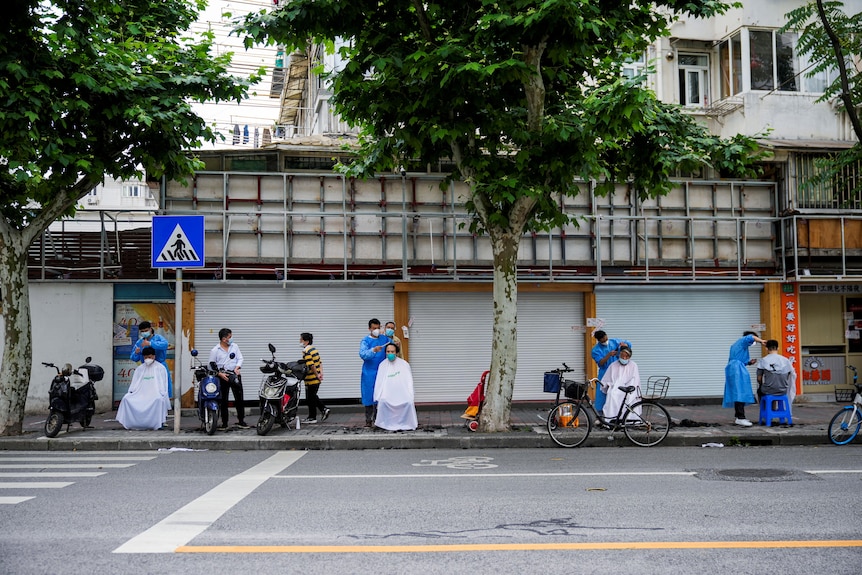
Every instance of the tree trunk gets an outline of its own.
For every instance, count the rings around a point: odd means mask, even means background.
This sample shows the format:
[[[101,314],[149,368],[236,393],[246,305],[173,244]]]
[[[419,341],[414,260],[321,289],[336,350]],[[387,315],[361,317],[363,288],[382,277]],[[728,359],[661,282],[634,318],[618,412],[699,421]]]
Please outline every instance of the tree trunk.
[[[22,233],[7,228],[0,238],[0,286],[3,286],[0,301],[4,323],[2,365],[0,365],[0,435],[21,435],[24,410],[30,381],[32,354],[31,323],[27,267],[27,258],[29,242]]]
[[[491,233],[494,262],[493,285],[493,339],[489,380],[486,385],[486,397],[480,416],[480,430],[484,432],[498,432],[510,430],[511,402],[517,367],[517,255],[521,237],[520,233]]]

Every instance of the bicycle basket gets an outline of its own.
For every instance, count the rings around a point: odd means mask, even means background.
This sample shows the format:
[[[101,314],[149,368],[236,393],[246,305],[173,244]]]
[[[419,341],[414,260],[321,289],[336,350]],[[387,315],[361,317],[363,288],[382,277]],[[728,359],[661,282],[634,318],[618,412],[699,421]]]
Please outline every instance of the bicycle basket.
[[[544,380],[543,391],[546,393],[559,393],[561,386],[561,375],[556,372],[544,372]]]
[[[847,404],[853,402],[855,397],[855,389],[851,388],[835,388],[835,399],[837,403]]]
[[[584,398],[587,394],[588,385],[585,383],[581,383],[570,380],[566,380],[563,382],[565,385],[565,395],[567,398],[576,400]]]
[[[666,397],[669,385],[670,376],[650,376],[645,387],[641,391],[641,395],[642,399],[651,400],[657,400]]]

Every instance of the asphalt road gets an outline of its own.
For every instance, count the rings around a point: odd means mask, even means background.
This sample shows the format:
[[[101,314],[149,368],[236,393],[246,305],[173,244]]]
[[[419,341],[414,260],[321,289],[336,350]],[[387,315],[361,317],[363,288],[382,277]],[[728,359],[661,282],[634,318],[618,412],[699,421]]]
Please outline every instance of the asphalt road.
[[[469,450],[84,452],[80,453],[0,452],[0,573],[174,573],[178,572],[385,573],[519,573],[858,573],[862,554],[862,530],[859,526],[862,446],[550,450],[518,449]]]

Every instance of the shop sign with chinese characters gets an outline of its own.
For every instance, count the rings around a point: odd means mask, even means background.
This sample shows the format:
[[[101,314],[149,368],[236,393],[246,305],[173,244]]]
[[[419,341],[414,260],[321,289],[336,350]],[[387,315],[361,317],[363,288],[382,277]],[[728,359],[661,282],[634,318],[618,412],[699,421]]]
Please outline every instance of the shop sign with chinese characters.
[[[803,377],[801,362],[801,348],[799,334],[799,298],[795,284],[785,283],[782,287],[782,294],[781,298],[782,314],[781,326],[782,340],[781,353],[791,361],[797,373],[796,394],[801,393],[801,385],[807,377]]]

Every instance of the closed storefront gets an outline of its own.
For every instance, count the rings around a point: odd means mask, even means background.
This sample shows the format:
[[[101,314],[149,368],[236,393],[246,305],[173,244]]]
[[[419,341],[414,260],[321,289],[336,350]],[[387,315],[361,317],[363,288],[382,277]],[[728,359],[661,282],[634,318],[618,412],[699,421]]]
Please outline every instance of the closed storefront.
[[[412,321],[410,328],[410,361],[414,373],[416,402],[464,402],[478,382],[482,372],[489,369],[491,357],[493,318],[492,292],[468,293],[452,291],[436,293],[410,293],[409,313]],[[560,366],[564,361],[575,370],[570,377],[582,380],[584,372],[583,333],[577,329],[583,325],[583,294],[575,292],[535,293],[527,292],[518,295],[518,365],[513,400],[547,400],[551,397],[542,392],[542,378],[544,371]]]
[[[324,363],[325,378],[319,392],[322,398],[358,398],[361,361],[358,356],[359,342],[368,333],[367,323],[373,316],[384,322],[392,319],[393,301],[392,283],[356,284],[327,284],[245,285],[195,284],[195,345],[200,352],[200,358],[205,361],[210,351],[218,342],[218,330],[226,326],[233,331],[233,337],[244,356],[243,389],[246,400],[256,400],[262,375],[259,371],[260,359],[269,357],[268,342],[277,347],[276,357],[281,361],[292,361],[301,358],[300,333],[311,332]]]
[[[845,391],[842,397],[849,402],[852,372],[847,369],[848,364],[862,369],[862,292],[862,284],[799,284],[801,346],[802,356],[802,384],[804,393],[811,396],[812,400],[830,401],[834,399],[836,389]]]
[[[760,285],[733,285],[704,287],[687,285],[683,286],[596,286],[597,317],[605,322],[602,328],[610,338],[630,339],[643,384],[650,375],[671,376],[668,397],[711,397],[724,396],[724,372],[731,344],[741,336],[742,332],[760,324]],[[760,348],[756,346],[751,349],[752,358],[760,357]]]

